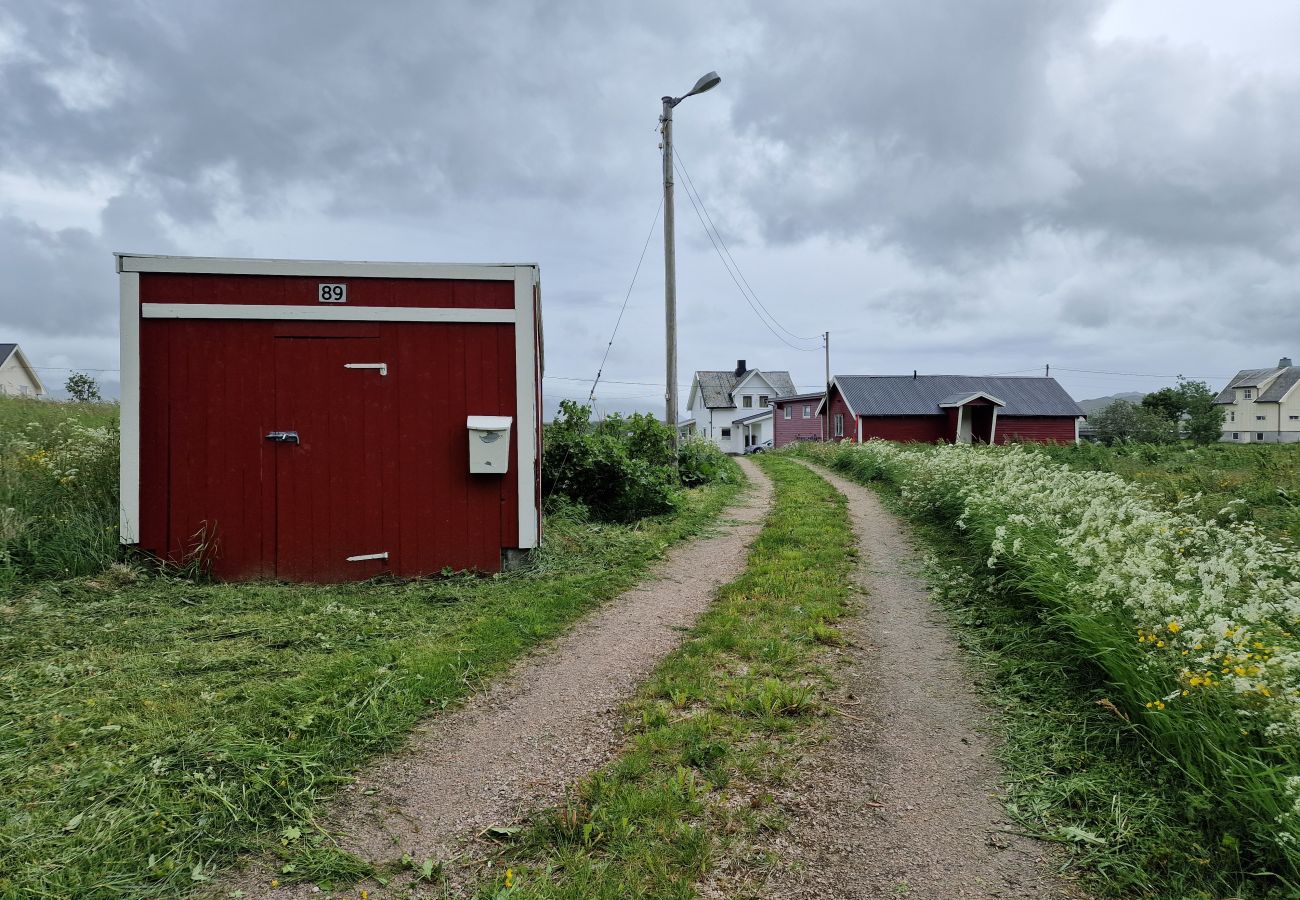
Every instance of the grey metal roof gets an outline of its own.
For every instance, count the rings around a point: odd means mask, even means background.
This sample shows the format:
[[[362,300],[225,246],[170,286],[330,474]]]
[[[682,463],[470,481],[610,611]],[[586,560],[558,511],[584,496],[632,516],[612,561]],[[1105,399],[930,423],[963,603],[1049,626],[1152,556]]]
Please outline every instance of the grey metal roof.
[[[731,408],[735,406],[732,396],[733,389],[749,375],[756,372],[771,386],[777,397],[782,397],[796,393],[789,371],[771,371],[748,369],[737,378],[733,370],[702,370],[695,373],[703,400],[706,408]]]
[[[3,364],[11,356],[18,345],[15,343],[0,343],[0,364]]]
[[[773,401],[774,403],[781,402],[812,400],[821,400],[825,395],[825,391],[817,391],[798,394],[784,395]]]
[[[836,380],[852,410],[858,415],[877,416],[912,415],[936,415],[941,412],[940,403],[955,397],[959,400],[978,392],[996,397],[1006,405],[997,411],[999,418],[1010,416],[1048,416],[1081,417],[1087,415],[1054,379],[1049,377],[997,377],[942,375],[922,376],[837,376]]]
[[[1281,374],[1273,382],[1258,398],[1258,402],[1280,402],[1284,397],[1300,380],[1300,367],[1291,366],[1280,370]]]
[[[1267,379],[1272,374],[1280,370],[1276,367],[1270,368],[1240,370],[1216,397],[1214,403],[1229,404],[1234,402],[1235,396],[1235,389],[1245,387],[1257,387],[1260,382]]]

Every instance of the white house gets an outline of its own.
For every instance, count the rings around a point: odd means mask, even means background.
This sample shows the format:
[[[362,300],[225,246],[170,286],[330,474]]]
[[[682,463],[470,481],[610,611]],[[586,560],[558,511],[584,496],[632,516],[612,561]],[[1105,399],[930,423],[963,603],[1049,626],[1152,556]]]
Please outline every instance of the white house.
[[[764,442],[772,438],[771,404],[773,400],[797,393],[788,371],[766,371],[748,368],[745,360],[738,360],[735,370],[707,370],[695,372],[687,402],[687,410],[691,417],[678,425],[682,432],[706,438],[728,453],[742,453],[747,446]]]
[[[1300,374],[1300,367],[1293,366],[1290,359],[1283,357],[1274,368],[1241,370],[1216,397],[1215,403],[1224,407],[1225,413],[1221,440],[1225,442],[1284,443],[1300,442]]]
[[[0,343],[0,395],[35,397],[43,396],[46,392],[44,385],[19,346],[15,343]]]

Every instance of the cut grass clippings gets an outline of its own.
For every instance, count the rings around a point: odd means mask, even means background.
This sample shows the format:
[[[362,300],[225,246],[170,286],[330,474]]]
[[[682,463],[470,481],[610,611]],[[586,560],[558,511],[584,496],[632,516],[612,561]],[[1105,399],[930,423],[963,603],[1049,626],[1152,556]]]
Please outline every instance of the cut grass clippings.
[[[927,574],[935,597],[948,612],[959,641],[978,669],[980,686],[999,709],[1003,738],[998,751],[1006,776],[1006,808],[1019,831],[1064,847],[1069,867],[1096,897],[1221,898],[1282,898],[1296,895],[1271,874],[1253,872],[1242,856],[1239,840],[1216,817],[1219,800],[1154,745],[1116,704],[1103,671],[1049,609],[1021,585],[988,566],[987,556],[942,520],[917,514],[914,506],[899,502],[899,486],[872,466],[854,466],[855,458],[813,453],[846,476],[875,489],[896,513],[908,518],[929,547]]]
[[[35,583],[0,603],[0,897],[97,898],[176,896],[206,882],[239,854],[273,846],[286,858],[290,876],[329,879],[365,874],[312,826],[312,810],[372,754],[394,748],[422,714],[455,704],[539,642],[558,635],[582,614],[632,586],[667,546],[706,528],[740,491],[740,470],[730,483],[685,492],[677,513],[630,526],[599,525],[570,519],[548,520],[545,545],[526,571],[488,578],[471,576],[325,587],[275,584],[203,584],[116,567],[96,576]]]
[[[791,748],[818,738],[824,709],[819,700],[830,683],[821,658],[826,645],[841,641],[834,623],[850,610],[854,595],[850,575],[856,551],[843,497],[819,476],[791,460],[766,454],[758,460],[775,482],[775,506],[753,546],[745,573],[723,589],[682,646],[661,663],[629,709],[629,743],[617,762],[580,783],[564,806],[535,813],[529,826],[505,846],[476,895],[497,900],[539,900],[543,898],[688,898],[701,878],[725,879],[731,895],[775,862],[762,848],[764,830],[782,827],[782,813],[772,800],[771,789],[788,781],[793,763]]]

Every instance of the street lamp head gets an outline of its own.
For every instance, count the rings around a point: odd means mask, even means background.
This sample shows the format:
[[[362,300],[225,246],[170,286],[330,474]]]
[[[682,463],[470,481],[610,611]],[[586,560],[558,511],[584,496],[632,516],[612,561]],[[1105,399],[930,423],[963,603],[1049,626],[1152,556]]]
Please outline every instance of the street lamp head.
[[[716,71],[710,71],[697,80],[694,86],[683,98],[702,93],[710,90],[715,87],[721,82],[721,78]]]

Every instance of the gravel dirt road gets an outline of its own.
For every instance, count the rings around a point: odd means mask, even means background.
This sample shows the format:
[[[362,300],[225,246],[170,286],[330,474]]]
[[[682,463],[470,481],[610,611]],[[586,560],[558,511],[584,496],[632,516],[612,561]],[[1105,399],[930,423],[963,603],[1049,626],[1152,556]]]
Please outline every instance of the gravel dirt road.
[[[828,742],[811,749],[797,782],[779,798],[793,819],[776,850],[783,862],[766,885],[765,896],[771,900],[843,900],[847,898],[997,898],[1019,900],[1084,897],[1072,884],[1058,877],[1052,848],[1013,833],[998,800],[1000,777],[989,732],[990,713],[972,687],[972,677],[942,615],[931,600],[905,526],[867,489],[817,468],[847,499],[861,554],[858,577],[866,595],[860,615],[844,627],[850,643],[841,653],[840,688],[828,701],[848,715],[837,719]]]
[[[630,697],[662,657],[678,646],[717,588],[736,578],[745,568],[749,548],[771,504],[772,484],[756,465],[744,458],[739,460],[752,485],[708,535],[676,547],[642,584],[590,615],[559,640],[526,659],[485,693],[452,712],[434,716],[414,731],[403,750],[378,761],[344,790],[320,819],[345,849],[380,865],[409,855],[416,860],[448,861],[475,850],[475,836],[490,826],[513,823],[526,812],[562,801],[566,788],[612,759],[624,739],[619,705]],[[270,889],[273,870],[256,862],[221,885],[217,897],[237,889],[246,897],[315,898],[330,896],[307,884]],[[401,877],[388,887],[365,883],[371,898],[407,895]],[[357,887],[334,894],[356,897]]]

